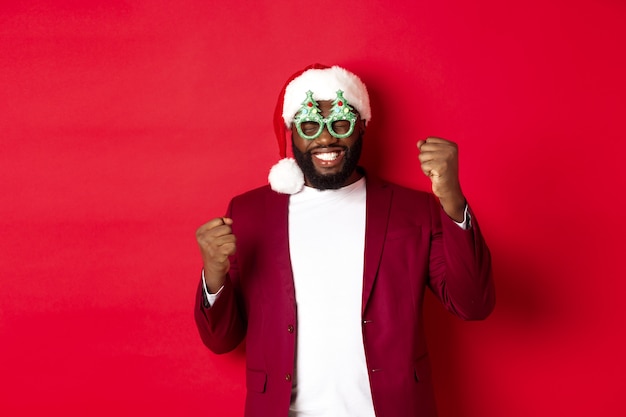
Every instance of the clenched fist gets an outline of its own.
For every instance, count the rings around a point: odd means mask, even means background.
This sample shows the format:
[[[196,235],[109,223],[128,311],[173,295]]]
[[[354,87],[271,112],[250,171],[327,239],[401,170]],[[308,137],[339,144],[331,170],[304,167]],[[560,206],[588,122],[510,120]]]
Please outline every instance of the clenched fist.
[[[438,197],[445,212],[453,219],[459,222],[463,220],[463,213],[465,205],[465,199],[461,190],[458,169],[458,148],[456,143],[444,139],[431,137],[424,140],[418,141],[417,146],[420,152],[419,157],[422,171],[431,179],[433,193]]]
[[[205,279],[209,292],[214,293],[220,289],[230,268],[230,263],[228,257],[236,252],[236,239],[232,231],[231,227],[233,220],[229,218],[218,217],[211,220],[197,229],[196,236],[203,260]]]

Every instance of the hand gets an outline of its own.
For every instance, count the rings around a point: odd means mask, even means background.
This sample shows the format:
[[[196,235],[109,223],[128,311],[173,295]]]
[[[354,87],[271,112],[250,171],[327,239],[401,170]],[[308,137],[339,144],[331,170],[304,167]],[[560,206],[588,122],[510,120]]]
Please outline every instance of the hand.
[[[431,179],[433,193],[438,197],[443,208],[450,217],[457,221],[462,221],[464,217],[465,199],[461,190],[458,172],[458,148],[456,143],[444,139],[431,137],[424,140],[418,141],[417,146],[420,152],[419,157],[422,171]]]
[[[221,287],[230,268],[229,256],[236,252],[236,239],[230,226],[234,223],[232,219],[219,217],[211,220],[196,230],[196,237],[201,253],[204,265],[204,274],[208,290],[213,293],[218,291]]]

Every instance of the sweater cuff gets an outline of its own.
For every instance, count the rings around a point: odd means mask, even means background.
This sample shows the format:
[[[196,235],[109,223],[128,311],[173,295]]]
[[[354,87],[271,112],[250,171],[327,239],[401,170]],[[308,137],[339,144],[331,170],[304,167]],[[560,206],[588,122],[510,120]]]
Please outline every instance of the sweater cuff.
[[[204,268],[202,271],[202,277],[203,299],[203,304],[205,308],[209,308],[214,304],[218,297],[224,287],[223,284],[217,292],[213,294],[209,292],[207,287],[204,272]]]
[[[471,227],[471,215],[469,212],[468,204],[466,204],[464,210],[464,218],[462,222],[457,222],[453,220],[455,224],[457,224],[461,229],[466,230],[470,229]]]

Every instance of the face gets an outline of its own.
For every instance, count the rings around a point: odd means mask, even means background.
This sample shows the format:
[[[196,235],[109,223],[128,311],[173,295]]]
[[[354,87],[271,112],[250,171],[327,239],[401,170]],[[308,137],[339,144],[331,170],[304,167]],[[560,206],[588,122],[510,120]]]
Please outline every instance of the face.
[[[322,133],[314,139],[305,139],[300,135],[295,126],[292,126],[292,137],[294,157],[304,174],[306,185],[320,189],[337,189],[349,184],[353,183],[359,179],[360,175],[356,170],[362,147],[362,139],[365,129],[365,122],[358,117],[353,133],[344,138],[337,138],[329,133],[325,126]],[[328,117],[332,107],[332,101],[319,101],[318,105],[323,117]],[[301,127],[304,133],[307,134],[307,127],[304,123]],[[344,127],[337,125],[334,130],[339,130]]]

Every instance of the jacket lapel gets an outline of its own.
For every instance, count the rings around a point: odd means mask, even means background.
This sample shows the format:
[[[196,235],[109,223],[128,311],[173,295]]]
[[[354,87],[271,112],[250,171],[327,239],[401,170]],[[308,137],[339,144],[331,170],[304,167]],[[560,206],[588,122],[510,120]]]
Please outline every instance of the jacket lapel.
[[[379,266],[387,230],[392,193],[391,188],[383,182],[375,178],[368,176],[366,180],[367,199],[366,204],[366,222],[364,260],[364,269],[362,303],[362,315],[365,310],[373,289]],[[288,296],[289,302],[295,304],[295,291],[291,266],[288,232],[288,217],[289,195],[276,193],[271,191],[267,194],[266,205],[268,213],[264,227],[268,236],[274,236],[273,243],[277,270],[282,287]]]
[[[389,213],[392,195],[392,190],[388,185],[374,178],[368,176],[366,180],[367,199],[366,202],[366,220],[363,287],[362,310],[362,314],[364,313],[374,285],[380,262],[386,234],[389,217]]]
[[[277,276],[281,286],[287,295],[290,303],[295,306],[295,291],[290,256],[288,229],[288,217],[289,195],[277,193],[270,190],[267,194],[266,202],[265,206],[268,214],[264,225],[263,226],[267,237],[271,237],[272,252],[274,253],[274,261],[276,266]]]

